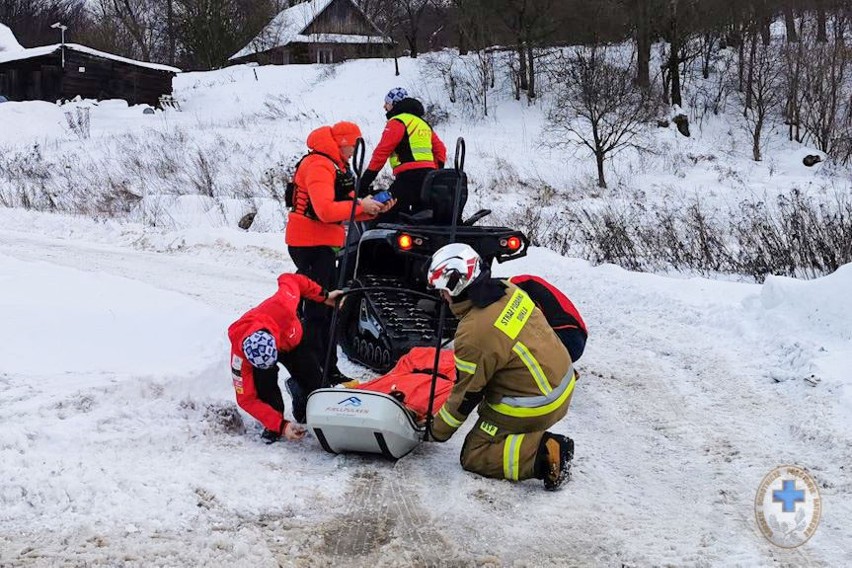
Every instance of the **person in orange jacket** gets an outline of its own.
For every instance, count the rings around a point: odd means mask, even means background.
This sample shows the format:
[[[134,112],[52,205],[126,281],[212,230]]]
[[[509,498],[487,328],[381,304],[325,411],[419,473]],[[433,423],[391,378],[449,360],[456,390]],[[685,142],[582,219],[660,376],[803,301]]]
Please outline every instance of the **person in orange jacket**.
[[[305,423],[307,395],[321,386],[321,365],[314,353],[303,344],[303,328],[297,314],[298,304],[303,301],[318,305],[333,306],[340,291],[329,291],[303,275],[285,273],[278,276],[278,289],[275,294],[244,314],[227,328],[231,347],[231,372],[238,405],[265,426],[262,437],[270,444],[283,436],[290,441],[303,437],[305,430],[300,426],[284,419],[284,403],[278,383],[278,363],[283,364],[290,374],[287,385],[292,397],[294,420],[300,423]]]
[[[330,127],[325,125],[311,132],[307,139],[308,153],[298,165],[294,177],[293,206],[288,216],[285,238],[289,253],[300,274],[307,276],[326,289],[336,287],[336,250],[344,245],[346,233],[343,223],[349,220],[355,199],[355,221],[369,220],[393,207],[394,201],[383,204],[368,196],[358,199],[355,195],[355,180],[348,163],[353,154],[356,141],[361,135],[360,127],[351,122],[340,122]],[[303,315],[309,343],[321,362],[325,362],[325,351],[330,341],[329,327],[332,313],[332,309],[321,304],[305,303]],[[335,352],[328,374],[332,384],[348,380],[337,368]]]

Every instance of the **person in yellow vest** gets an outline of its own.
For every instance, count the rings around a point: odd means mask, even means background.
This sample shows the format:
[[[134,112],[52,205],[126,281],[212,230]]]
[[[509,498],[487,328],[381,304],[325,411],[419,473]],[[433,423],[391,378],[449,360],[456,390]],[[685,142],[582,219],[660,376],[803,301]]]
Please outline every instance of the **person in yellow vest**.
[[[463,469],[488,477],[516,481],[533,478],[542,479],[546,490],[558,490],[569,477],[575,446],[571,438],[546,431],[566,416],[573,394],[576,378],[569,353],[541,311],[524,291],[508,281],[491,278],[490,271],[473,248],[465,244],[455,243],[441,248],[432,256],[426,281],[430,288],[439,290],[459,322],[454,341],[454,350],[457,378],[450,396],[435,415],[431,435],[434,440],[447,441],[477,407],[479,418],[464,440],[460,458]]]
[[[389,190],[397,200],[397,206],[378,218],[376,222],[393,222],[397,220],[399,213],[415,213],[421,209],[420,192],[425,176],[432,170],[443,168],[446,158],[446,146],[424,118],[425,111],[421,102],[409,96],[404,88],[398,87],[393,89],[386,95],[384,107],[388,121],[368,166],[361,179],[361,196],[370,195],[371,185],[384,165],[389,159],[395,179]]]

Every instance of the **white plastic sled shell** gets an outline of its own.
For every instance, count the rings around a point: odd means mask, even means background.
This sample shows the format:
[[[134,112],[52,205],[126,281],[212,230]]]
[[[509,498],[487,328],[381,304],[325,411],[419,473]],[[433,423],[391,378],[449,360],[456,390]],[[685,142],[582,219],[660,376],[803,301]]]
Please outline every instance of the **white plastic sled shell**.
[[[343,388],[325,388],[316,390],[309,395],[307,403],[307,424],[325,451],[332,453],[361,452],[381,454],[390,459],[399,459],[415,448],[422,439],[425,430],[417,425],[410,413],[402,403],[387,394],[366,390]]]

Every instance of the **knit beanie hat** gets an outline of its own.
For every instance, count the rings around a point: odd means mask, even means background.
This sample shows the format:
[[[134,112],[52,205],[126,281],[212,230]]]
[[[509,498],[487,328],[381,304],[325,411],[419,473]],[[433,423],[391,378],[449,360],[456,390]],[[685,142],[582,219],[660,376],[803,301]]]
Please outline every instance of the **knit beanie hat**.
[[[268,369],[274,367],[277,361],[278,354],[274,337],[267,331],[261,330],[255,332],[250,335],[243,341],[242,347],[246,358],[251,365],[260,369]]]
[[[397,87],[390,90],[387,94],[385,98],[385,103],[393,105],[401,101],[409,96],[407,90],[401,87]]]
[[[332,127],[332,136],[339,147],[348,146],[354,146],[357,139],[362,136],[361,131],[356,123],[344,121],[336,123]]]

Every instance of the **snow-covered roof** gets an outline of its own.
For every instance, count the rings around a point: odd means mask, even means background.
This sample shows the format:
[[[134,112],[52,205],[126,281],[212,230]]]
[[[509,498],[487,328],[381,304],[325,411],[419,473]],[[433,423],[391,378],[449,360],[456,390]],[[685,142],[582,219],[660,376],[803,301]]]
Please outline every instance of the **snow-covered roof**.
[[[137,66],[163,71],[178,73],[182,72],[177,68],[160,64],[139,61],[96,50],[82,45],[70,43],[63,44],[66,49]],[[15,51],[0,51],[0,64],[11,61],[27,59],[47,55],[57,51],[62,47],[62,43],[53,45],[43,46],[32,48],[22,49]]]
[[[0,55],[10,52],[23,50],[24,49],[17,41],[11,29],[0,22]]]
[[[348,43],[357,44],[372,43],[377,44],[392,43],[392,39],[382,35],[328,34],[302,34],[310,25],[334,0],[310,0],[281,11],[251,42],[238,52],[230,57],[229,61],[292,43]],[[380,31],[374,24],[370,22],[377,31]],[[360,10],[354,2],[353,7]]]

